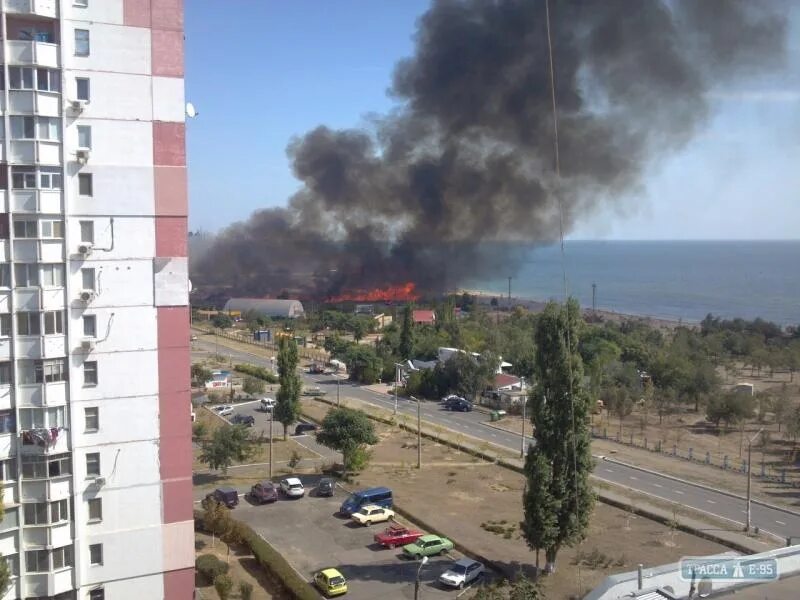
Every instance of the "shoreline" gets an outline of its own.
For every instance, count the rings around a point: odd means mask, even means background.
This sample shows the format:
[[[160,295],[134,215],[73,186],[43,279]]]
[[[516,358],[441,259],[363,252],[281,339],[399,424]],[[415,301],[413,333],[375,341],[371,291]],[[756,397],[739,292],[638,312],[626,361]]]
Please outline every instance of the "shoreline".
[[[607,309],[599,308],[595,311],[590,308],[581,307],[581,313],[585,316],[595,314],[606,320],[617,322],[629,321],[631,320],[641,322],[659,328],[673,330],[678,327],[684,327],[695,328],[699,326],[699,321],[639,314],[623,313]],[[460,295],[465,293],[476,298],[481,305],[489,305],[493,299],[497,299],[499,308],[509,308],[509,300],[507,295],[503,295],[486,290],[459,288],[454,293]],[[526,297],[511,296],[511,306],[521,306],[533,312],[541,312],[549,302]]]

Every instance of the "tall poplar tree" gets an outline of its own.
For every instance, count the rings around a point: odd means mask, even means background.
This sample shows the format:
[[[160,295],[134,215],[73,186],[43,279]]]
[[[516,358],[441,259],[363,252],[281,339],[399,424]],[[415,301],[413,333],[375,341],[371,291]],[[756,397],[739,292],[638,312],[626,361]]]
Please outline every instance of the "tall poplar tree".
[[[413,305],[407,304],[403,312],[403,318],[400,335],[399,346],[398,350],[400,355],[400,358],[404,360],[411,359],[413,354],[414,346],[413,317]]]
[[[578,347],[580,312],[577,302],[571,299],[565,308],[553,302],[548,305],[538,319],[535,334],[536,355],[534,384],[530,396],[531,420],[534,426],[536,443],[529,448],[525,464],[526,484],[523,499],[525,517],[520,527],[529,547],[537,552],[544,549],[546,559],[545,572],[554,572],[557,553],[562,546],[578,543],[585,536],[594,502],[594,497],[588,479],[592,466],[589,424],[590,404],[589,395],[583,385],[583,369]]]
[[[296,420],[299,414],[299,400],[301,388],[301,381],[297,373],[297,369],[299,360],[297,342],[286,337],[280,338],[277,360],[280,387],[276,399],[276,405],[274,409],[274,418],[280,422],[283,426],[284,439],[286,439],[288,426]]]

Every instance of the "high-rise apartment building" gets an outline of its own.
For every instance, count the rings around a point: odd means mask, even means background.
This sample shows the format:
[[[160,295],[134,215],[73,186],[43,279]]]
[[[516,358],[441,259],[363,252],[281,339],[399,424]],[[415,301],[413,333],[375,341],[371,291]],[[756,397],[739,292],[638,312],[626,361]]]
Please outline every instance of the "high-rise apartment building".
[[[189,386],[189,342],[182,0],[0,0],[1,51],[0,132],[0,466],[5,514],[0,527],[0,550],[13,575],[1,598],[188,600],[193,596],[193,552]]]

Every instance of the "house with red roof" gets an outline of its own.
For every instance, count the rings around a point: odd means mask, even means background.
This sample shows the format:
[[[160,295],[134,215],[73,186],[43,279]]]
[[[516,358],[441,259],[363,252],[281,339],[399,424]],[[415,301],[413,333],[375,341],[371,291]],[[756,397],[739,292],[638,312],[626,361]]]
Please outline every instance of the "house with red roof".
[[[431,325],[435,324],[436,319],[435,310],[413,310],[413,314],[412,316],[414,324],[424,324]]]

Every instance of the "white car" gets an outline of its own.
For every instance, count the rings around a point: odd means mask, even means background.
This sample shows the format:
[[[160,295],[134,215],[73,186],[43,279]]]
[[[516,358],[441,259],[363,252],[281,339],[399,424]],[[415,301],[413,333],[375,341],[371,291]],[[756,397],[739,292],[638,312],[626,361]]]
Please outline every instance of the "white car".
[[[303,496],[305,492],[302,482],[298,478],[290,477],[280,481],[280,489],[287,497],[294,498],[299,498]]]
[[[351,519],[360,524],[368,526],[374,523],[388,521],[394,518],[395,514],[392,510],[372,504],[362,507],[351,515]]]
[[[221,406],[216,406],[211,409],[221,416],[226,416],[234,413],[234,409],[232,405],[219,405]]]
[[[265,397],[260,400],[260,409],[264,412],[271,412],[274,408],[276,403],[275,399],[267,397]]]
[[[473,582],[484,573],[484,564],[467,558],[456,561],[452,564],[449,569],[442,574],[439,578],[441,584],[462,589],[467,585]]]

